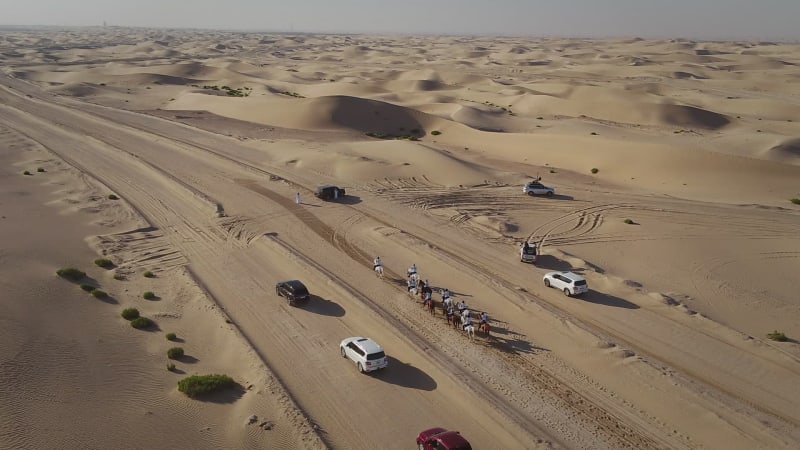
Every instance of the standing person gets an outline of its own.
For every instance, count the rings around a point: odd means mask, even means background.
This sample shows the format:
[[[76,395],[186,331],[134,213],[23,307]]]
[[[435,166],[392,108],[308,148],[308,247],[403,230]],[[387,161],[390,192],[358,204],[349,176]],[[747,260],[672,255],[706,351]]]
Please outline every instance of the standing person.
[[[301,203],[301,195],[298,191],[296,194],[296,202],[299,206]]]

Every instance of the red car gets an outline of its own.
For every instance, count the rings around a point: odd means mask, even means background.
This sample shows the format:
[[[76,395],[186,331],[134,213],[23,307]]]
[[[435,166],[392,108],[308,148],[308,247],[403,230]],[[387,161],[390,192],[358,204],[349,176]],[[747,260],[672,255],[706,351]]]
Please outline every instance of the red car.
[[[416,439],[416,441],[420,450],[472,450],[470,443],[457,431],[450,431],[438,427],[422,431]]]

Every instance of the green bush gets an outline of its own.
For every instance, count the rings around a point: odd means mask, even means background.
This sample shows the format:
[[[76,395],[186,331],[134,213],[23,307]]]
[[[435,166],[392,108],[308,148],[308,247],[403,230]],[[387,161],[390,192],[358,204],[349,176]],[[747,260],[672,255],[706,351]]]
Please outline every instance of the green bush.
[[[125,319],[130,321],[139,318],[140,316],[138,309],[134,308],[127,308],[122,311],[121,316]]]
[[[143,276],[147,278],[154,278],[155,276],[152,271],[147,271],[145,272],[144,272]]]
[[[145,299],[152,300],[156,298],[155,294],[154,293],[150,291],[147,291],[143,293],[143,298]]]
[[[599,172],[599,169],[595,168],[592,168],[591,171],[592,174],[595,174]]]
[[[174,363],[168,363],[167,366],[166,365],[168,371],[173,372],[175,371],[176,367]]]
[[[112,277],[116,280],[124,280],[125,278],[125,276],[119,273],[117,273]]]
[[[178,382],[178,390],[190,397],[195,397],[225,389],[232,388],[235,384],[234,380],[230,377],[226,375],[213,374],[211,375],[193,375],[183,379]]]
[[[441,134],[441,132],[437,130],[435,130],[431,132],[431,136],[432,135],[436,136]]]
[[[138,317],[130,322],[132,327],[139,329],[141,329],[148,328],[154,325],[154,323],[151,319],[144,317]]]
[[[167,355],[169,359],[176,359],[180,358],[184,355],[184,351],[182,347],[173,347],[169,349],[168,348]]]
[[[175,341],[177,338],[176,333],[169,333],[167,334],[166,335],[166,339],[170,341]]]
[[[99,289],[96,289],[90,292],[96,298],[103,299],[108,297],[108,295],[106,292]]]
[[[39,173],[45,172],[45,169],[41,167],[39,167],[38,169],[37,167],[37,172],[41,172]]]
[[[31,175],[33,174],[29,171],[27,170],[22,173],[25,175]]]
[[[794,198],[790,199],[790,201],[794,204],[800,204],[800,198]]]
[[[64,278],[74,281],[79,281],[86,276],[85,272],[79,270],[74,268],[64,268],[56,271],[57,275]]]
[[[771,340],[782,342],[785,342],[789,340],[787,336],[782,332],[776,330],[767,334],[767,337]]]
[[[120,198],[114,194],[109,194],[107,198],[110,200],[117,200]]]
[[[105,268],[109,268],[113,266],[113,262],[109,259],[105,258],[99,258],[94,261],[94,264],[100,267]]]
[[[596,132],[592,132],[589,134],[595,136],[599,134]]]
[[[87,292],[91,292],[95,290],[96,288],[97,287],[87,284],[81,284],[80,287],[83,290]]]
[[[625,219],[624,222],[626,224],[630,224],[628,225],[635,224],[635,222],[631,219]]]

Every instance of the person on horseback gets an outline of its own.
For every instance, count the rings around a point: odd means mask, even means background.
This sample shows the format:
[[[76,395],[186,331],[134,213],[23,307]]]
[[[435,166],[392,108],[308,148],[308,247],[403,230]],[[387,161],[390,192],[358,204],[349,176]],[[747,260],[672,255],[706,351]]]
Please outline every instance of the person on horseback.
[[[415,263],[414,263],[408,268],[407,273],[407,275],[410,276],[417,274],[417,268]]]
[[[480,314],[480,325],[483,325],[488,323],[489,321],[488,315],[485,311]]]
[[[409,293],[417,289],[417,285],[416,281],[412,278],[409,278],[407,282],[407,286],[408,290]]]
[[[467,327],[472,326],[472,318],[468,316],[464,317],[462,317],[462,327],[466,330]]]
[[[382,266],[381,258],[378,256],[376,256],[374,260],[374,267],[372,268],[376,269]]]

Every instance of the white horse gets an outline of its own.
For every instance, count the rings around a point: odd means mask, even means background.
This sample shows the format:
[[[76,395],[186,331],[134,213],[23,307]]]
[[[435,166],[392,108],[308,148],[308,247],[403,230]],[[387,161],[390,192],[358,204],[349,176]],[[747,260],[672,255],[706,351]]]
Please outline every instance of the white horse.
[[[467,334],[471,341],[473,341],[475,336],[475,329],[474,325],[470,324],[462,327],[463,329]]]
[[[375,271],[377,276],[382,279],[384,278],[384,270],[382,266],[383,265],[377,265],[374,267],[374,271]]]
[[[412,273],[408,275],[415,283],[419,284],[419,274],[415,272]]]

